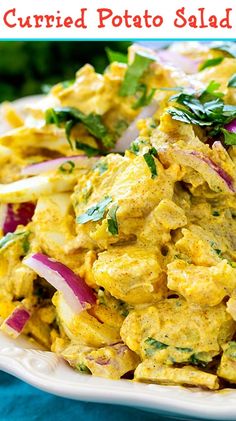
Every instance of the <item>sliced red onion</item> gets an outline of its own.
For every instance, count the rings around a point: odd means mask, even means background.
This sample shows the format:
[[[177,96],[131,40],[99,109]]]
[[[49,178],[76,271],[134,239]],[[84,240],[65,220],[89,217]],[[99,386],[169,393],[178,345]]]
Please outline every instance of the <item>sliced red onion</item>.
[[[160,60],[163,64],[167,64],[168,63],[174,66],[179,68],[188,74],[193,74],[198,72],[198,67],[200,63],[200,61],[192,59],[189,58],[185,56],[175,52],[167,50],[159,50],[157,54]]]
[[[116,152],[125,152],[125,150],[129,148],[131,143],[138,137],[139,133],[139,131],[137,127],[137,124],[140,119],[144,119],[153,116],[157,109],[157,104],[154,100],[151,104],[143,108],[142,110],[129,126],[118,140],[116,144],[114,149],[111,151]]]
[[[225,126],[224,128],[230,132],[232,133],[236,133],[236,119],[232,121],[226,125]]]
[[[85,283],[83,279],[76,275],[73,271],[63,264],[41,253],[37,253],[24,260],[24,264],[32,269],[40,276],[46,279],[50,284],[63,293],[65,300],[74,313],[79,313],[85,309],[90,307],[96,303],[96,298],[92,289]]]
[[[54,170],[58,168],[62,165],[68,162],[72,162],[76,166],[80,166],[77,164],[82,164],[90,162],[92,160],[90,159],[95,160],[99,159],[99,157],[91,158],[86,157],[88,156],[82,155],[79,155],[75,156],[71,156],[59,158],[52,160],[45,161],[40,163],[34,164],[27,166],[21,170],[21,174],[24,175],[38,175],[42,173]]]
[[[18,225],[27,225],[31,220],[34,214],[35,206],[34,204],[29,202],[30,203],[22,203],[18,205],[9,204],[5,205],[3,205],[5,208],[4,216],[5,217],[1,218],[2,223],[1,228],[2,226],[3,234],[5,235],[10,232],[14,232],[16,229]]]
[[[1,330],[13,337],[15,338],[20,335],[29,319],[31,315],[29,310],[28,310],[22,305],[18,305],[3,323],[1,326]]]
[[[188,165],[193,168],[197,171],[199,171],[201,163],[207,164],[208,176],[209,174],[209,170],[213,177],[214,175],[214,180],[221,190],[222,189],[231,192],[235,193],[235,189],[234,180],[232,176],[230,175],[210,158],[197,151],[175,150],[174,153],[177,158],[179,158],[179,162],[183,165]],[[210,181],[207,178],[206,181]]]

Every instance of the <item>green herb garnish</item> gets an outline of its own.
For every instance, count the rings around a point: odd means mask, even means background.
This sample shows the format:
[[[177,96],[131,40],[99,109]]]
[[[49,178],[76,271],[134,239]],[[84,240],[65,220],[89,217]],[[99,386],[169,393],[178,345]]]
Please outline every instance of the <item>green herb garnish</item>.
[[[189,359],[189,362],[193,365],[195,365],[199,367],[205,368],[211,360],[212,360],[210,356],[205,353],[195,353],[194,355],[193,353]],[[203,358],[204,357],[206,358]]]
[[[84,143],[82,143],[77,140],[76,139],[75,144],[76,149],[83,151],[89,157],[97,156],[101,152],[100,150],[89,145]]]
[[[71,174],[73,171],[75,167],[75,163],[73,161],[69,160],[65,162],[59,167],[59,171],[60,171],[64,173]]]
[[[169,346],[168,345],[156,340],[153,338],[149,337],[143,342],[148,345],[148,348],[145,349],[145,352],[147,356],[151,356],[155,354],[156,351],[165,349]]]
[[[219,65],[224,59],[224,57],[215,57],[217,58],[210,59],[205,61],[200,65],[199,70],[200,71],[201,71],[207,68]]]
[[[58,107],[54,109],[47,109],[45,116],[46,124],[55,124],[59,127],[63,124],[68,123],[66,131],[67,138],[70,144],[70,133],[74,125],[78,123],[83,123],[89,132],[96,138],[100,140],[105,148],[110,148],[114,146],[114,140],[112,135],[108,131],[104,124],[103,124],[100,116],[93,113],[86,115],[76,108],[72,107]]]
[[[155,59],[140,52],[136,53],[133,61],[128,67],[123,81],[119,92],[121,96],[126,96],[133,95],[137,92],[140,80],[144,73],[148,68],[151,63],[155,61]]]
[[[166,111],[171,115],[173,119],[189,124],[195,124],[204,127],[210,128],[209,135],[214,136],[220,133],[222,127],[236,118],[236,106],[225,105],[223,99],[223,93],[217,91],[220,85],[213,80],[204,91],[198,92],[182,92],[170,98],[170,101],[180,105],[182,107],[174,106]]]
[[[157,157],[157,152],[155,148],[151,148],[148,152],[143,155],[143,157],[146,163],[150,170],[152,178],[153,180],[157,175],[157,169],[156,164],[154,158],[154,156]]]
[[[216,217],[220,216],[220,212],[215,210],[215,211],[212,212],[212,215]]]
[[[228,87],[236,88],[236,73],[234,73],[229,80],[228,85]]]
[[[229,131],[223,128],[220,130],[223,132],[224,136],[224,143],[227,145],[236,145],[236,133],[229,132]]]
[[[76,369],[81,373],[86,374],[91,374],[91,372],[87,366],[83,363],[80,363],[76,365]]]
[[[105,49],[108,59],[110,63],[115,62],[124,63],[128,63],[128,58],[127,54],[126,54],[112,50],[111,48],[107,47]]]
[[[12,244],[18,240],[20,240],[22,241],[22,245],[23,251],[26,255],[29,250],[30,245],[29,244],[29,238],[30,232],[28,231],[22,231],[24,232],[11,233],[7,233],[4,237],[0,239],[0,251],[4,249]]]
[[[151,102],[156,91],[156,88],[152,88],[148,94],[147,90],[147,86],[145,84],[141,84],[138,88],[137,91],[142,93],[141,94],[140,96],[137,100],[132,106],[133,109],[137,109],[141,107],[146,106]]]
[[[225,355],[229,358],[233,360],[236,360],[236,342],[234,341],[232,341],[228,343],[228,347],[225,352]]]
[[[90,208],[83,214],[78,217],[77,218],[77,222],[80,224],[82,224],[92,221],[96,222],[103,218],[104,215],[108,204],[112,202],[112,198],[107,196],[103,199],[103,200],[98,203]]]
[[[116,214],[117,210],[119,206],[116,204],[114,204],[109,210],[107,216],[108,227],[108,231],[113,235],[117,235],[118,233],[118,224]]]

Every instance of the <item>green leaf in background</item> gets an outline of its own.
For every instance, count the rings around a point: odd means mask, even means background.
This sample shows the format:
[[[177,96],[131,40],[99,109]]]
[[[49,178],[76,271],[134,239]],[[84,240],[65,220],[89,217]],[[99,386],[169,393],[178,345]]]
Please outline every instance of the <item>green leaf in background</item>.
[[[73,79],[77,70],[81,68],[85,63],[89,63],[93,65],[98,73],[102,73],[109,63],[105,53],[105,48],[108,47],[115,51],[126,54],[127,49],[131,42],[125,41],[86,41],[21,41],[0,41],[0,102],[6,100],[10,101],[28,95],[41,94],[43,84],[52,86],[63,81],[69,81]]]
[[[125,76],[120,89],[120,94],[121,96],[125,96],[134,95],[137,91],[139,84],[140,80],[144,73],[148,68],[151,63],[155,61],[155,58],[139,53],[138,55],[136,52],[133,62],[129,65],[125,74]]]
[[[110,48],[108,46],[105,50],[109,61],[110,63],[115,62],[123,63],[127,64],[128,62],[128,58],[127,54],[124,54],[118,51],[114,51]]]
[[[228,85],[228,87],[232,87],[235,88],[236,86],[236,73],[234,73],[229,80]]]
[[[199,69],[201,71],[207,68],[219,65],[224,59],[224,57],[217,57],[215,58],[204,61],[200,66]]]

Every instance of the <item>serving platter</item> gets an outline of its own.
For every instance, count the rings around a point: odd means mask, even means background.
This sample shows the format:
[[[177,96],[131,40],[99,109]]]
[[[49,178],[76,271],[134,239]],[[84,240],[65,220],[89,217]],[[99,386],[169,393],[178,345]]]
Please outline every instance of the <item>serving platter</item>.
[[[164,386],[152,384],[143,384],[124,380],[114,381],[79,373],[75,371],[54,353],[38,349],[27,340],[20,338],[14,340],[0,332],[0,369],[15,376],[40,389],[56,395],[73,399],[94,402],[124,405],[162,414],[175,416],[183,419],[236,420],[236,390],[228,390],[213,392],[192,388],[185,388],[177,386]]]
[[[153,384],[145,384],[132,382],[128,380],[113,381],[84,374],[80,374],[71,368],[68,364],[55,354],[41,349],[25,338],[12,339],[0,332],[0,369],[44,391],[60,396],[77,400],[113,404],[124,405],[141,409],[186,420],[202,419],[215,420],[236,420],[236,389],[226,389],[222,391],[215,392],[203,390],[196,388],[187,388],[176,386],[164,386]],[[20,112],[26,104],[33,103],[42,97],[36,96],[15,101],[15,105]],[[0,133],[8,129],[7,125],[0,124]]]

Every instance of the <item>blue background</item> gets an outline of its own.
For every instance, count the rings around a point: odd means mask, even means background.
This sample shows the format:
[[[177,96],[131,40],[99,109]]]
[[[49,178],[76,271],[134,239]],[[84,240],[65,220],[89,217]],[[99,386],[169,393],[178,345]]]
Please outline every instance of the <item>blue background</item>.
[[[143,411],[130,408],[110,405],[97,404],[75,401],[54,396],[50,394],[41,391],[5,373],[0,372],[0,421],[71,421],[69,420],[78,421],[122,421],[167,421],[167,418],[153,414],[147,413]]]

